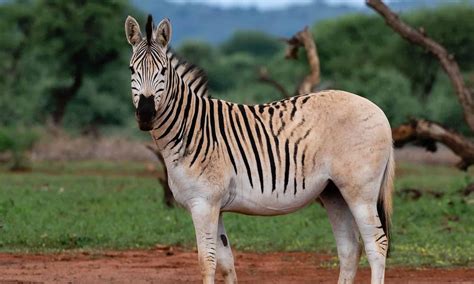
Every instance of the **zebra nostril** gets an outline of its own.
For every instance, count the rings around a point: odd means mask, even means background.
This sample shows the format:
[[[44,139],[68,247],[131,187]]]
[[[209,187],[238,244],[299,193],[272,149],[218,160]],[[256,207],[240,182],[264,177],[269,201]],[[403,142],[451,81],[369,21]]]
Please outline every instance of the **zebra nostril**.
[[[154,96],[153,95],[146,97],[142,94],[140,94],[140,97],[138,102],[137,111],[137,117],[138,117],[140,121],[147,122],[151,121],[154,117],[156,113],[155,106]]]

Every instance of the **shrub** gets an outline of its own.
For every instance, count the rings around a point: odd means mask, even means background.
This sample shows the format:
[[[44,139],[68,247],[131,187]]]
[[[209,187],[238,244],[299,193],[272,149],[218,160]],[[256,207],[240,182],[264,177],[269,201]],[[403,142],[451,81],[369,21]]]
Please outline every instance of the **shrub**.
[[[31,150],[37,141],[39,137],[37,130],[23,127],[0,127],[0,153],[7,153],[11,154],[10,169],[13,170],[23,170],[29,168],[29,161],[27,155],[27,151]]]

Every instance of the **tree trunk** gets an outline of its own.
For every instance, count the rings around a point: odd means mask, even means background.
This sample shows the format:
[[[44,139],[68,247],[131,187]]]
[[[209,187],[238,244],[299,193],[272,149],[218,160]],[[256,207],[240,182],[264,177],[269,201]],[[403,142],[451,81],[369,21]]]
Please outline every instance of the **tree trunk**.
[[[58,127],[62,125],[63,120],[64,116],[67,106],[71,100],[75,97],[80,88],[82,84],[83,78],[83,74],[81,69],[77,68],[74,74],[74,77],[72,85],[65,87],[58,87],[53,89],[51,93],[53,98],[54,108],[51,115],[54,126]]]

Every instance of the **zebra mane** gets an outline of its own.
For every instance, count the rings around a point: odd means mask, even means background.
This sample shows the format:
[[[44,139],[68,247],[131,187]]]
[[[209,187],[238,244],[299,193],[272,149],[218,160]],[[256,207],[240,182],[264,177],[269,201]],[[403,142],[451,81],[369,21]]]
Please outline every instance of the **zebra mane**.
[[[148,45],[152,45],[151,44],[153,29],[153,19],[151,14],[149,14],[147,19],[146,28],[146,33],[147,41]]]
[[[208,80],[207,75],[202,69],[195,65],[186,61],[180,57],[175,54],[169,47],[167,53],[168,58],[170,58],[171,67],[181,76],[195,94],[201,97],[209,97],[208,92]]]

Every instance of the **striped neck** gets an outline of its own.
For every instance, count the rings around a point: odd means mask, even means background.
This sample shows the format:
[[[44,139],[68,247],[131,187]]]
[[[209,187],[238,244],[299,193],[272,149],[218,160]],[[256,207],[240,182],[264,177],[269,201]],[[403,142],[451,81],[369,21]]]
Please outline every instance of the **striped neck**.
[[[207,85],[208,81],[207,76],[203,70],[193,64],[189,63],[177,56],[169,48],[167,51],[168,65],[175,71],[176,75],[180,77],[189,87],[190,91],[194,94],[198,96],[204,97],[208,97],[208,89]],[[168,88],[171,89],[172,85],[168,84]],[[168,81],[172,84],[174,82]]]
[[[199,68],[180,59],[168,50],[168,66],[170,66],[167,76],[167,84],[166,89],[161,100],[157,115],[157,120],[152,131],[152,135],[160,152],[165,158],[173,155],[173,160],[177,160],[188,152],[191,145],[195,130],[199,131],[199,126],[209,121],[206,117],[208,116],[208,111],[205,106],[210,99],[208,98],[207,79],[204,73]]]

